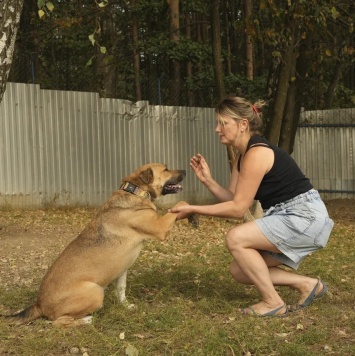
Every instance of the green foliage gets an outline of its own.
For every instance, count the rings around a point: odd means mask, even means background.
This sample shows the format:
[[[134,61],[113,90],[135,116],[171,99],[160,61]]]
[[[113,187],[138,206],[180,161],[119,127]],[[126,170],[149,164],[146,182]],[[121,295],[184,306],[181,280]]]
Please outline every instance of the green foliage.
[[[31,21],[34,29],[33,38],[36,50],[38,51],[38,57],[41,63],[41,85],[46,88],[55,89],[64,89],[87,90],[87,85],[90,80],[94,80],[94,74],[91,69],[86,66],[88,62],[95,54],[95,48],[91,45],[95,43],[94,37],[88,39],[93,23],[86,20],[87,15],[94,9],[79,7],[75,2],[67,2],[64,4],[61,0],[56,0],[51,3],[51,14],[47,11],[45,16],[40,19],[33,17]],[[49,2],[45,1],[39,2],[37,6],[41,8],[48,7]],[[76,82],[75,87],[71,86],[70,82]]]
[[[182,0],[181,3],[182,8],[186,11],[189,12],[203,13],[207,13],[209,5],[205,0]]]
[[[208,105],[213,105],[215,89],[211,45],[210,3],[202,0],[180,0],[180,21],[179,42],[171,39],[168,2],[159,0],[138,0],[134,3],[121,0],[84,2],[53,0],[33,0],[38,6],[25,8],[24,18],[31,18],[30,26],[21,26],[18,37],[29,51],[35,54],[36,65],[32,62],[34,79],[45,88],[56,89],[102,91],[110,82],[115,81],[110,91],[115,97],[135,100],[135,81],[138,75],[144,99],[156,103],[156,83],[162,76],[166,79],[161,89],[166,99],[174,94],[173,81],[172,60],[180,62],[181,103],[187,103],[188,90],[193,90],[196,98],[208,98]],[[312,50],[309,54],[307,76],[303,80],[307,85],[300,97],[308,108],[321,107],[324,103],[324,96],[332,79],[331,74],[338,61],[342,62],[343,73],[353,67],[353,18],[351,14],[351,5],[346,1],[329,0],[321,2],[315,0],[283,1],[260,0],[255,2],[252,16],[246,20],[240,2],[224,1],[220,2],[222,55],[226,92],[242,91],[248,97],[266,97],[266,78],[277,77],[284,52],[291,40],[292,36],[290,24],[297,23],[295,53],[302,46],[309,45]],[[245,33],[251,34],[254,47],[254,79],[251,83],[245,77],[244,59]],[[346,105],[352,103],[351,94],[354,85],[342,79],[333,101],[335,105]],[[133,67],[133,49],[139,53],[140,71]],[[138,40],[133,44],[134,22],[138,27]],[[201,100],[199,105],[206,105],[206,100]],[[22,64],[27,65],[25,58]]]
[[[350,89],[341,84],[337,86],[335,99],[333,102],[333,108],[354,108],[355,106],[355,94],[354,90],[350,90]]]
[[[50,13],[54,11],[54,6],[52,2],[45,0],[38,0],[37,2],[38,10],[38,15],[41,19],[45,16],[50,14]]]
[[[249,80],[243,76],[234,75],[230,75],[225,77],[226,84],[226,88],[228,93],[235,93],[238,95],[246,97],[251,101],[255,101],[258,99],[266,99],[265,87],[266,89],[266,77],[257,77],[254,81]]]
[[[167,52],[170,58],[175,59],[181,61],[190,61],[196,64],[207,61],[207,59],[211,57],[211,48],[209,44],[201,42],[197,42],[187,37],[181,37],[181,38],[178,44],[175,44],[170,41],[169,40],[167,44],[169,48]]]

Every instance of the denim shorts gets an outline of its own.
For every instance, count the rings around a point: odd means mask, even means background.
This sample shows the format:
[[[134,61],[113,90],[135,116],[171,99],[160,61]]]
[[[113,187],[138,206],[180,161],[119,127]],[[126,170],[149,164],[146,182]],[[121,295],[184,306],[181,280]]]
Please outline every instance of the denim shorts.
[[[265,211],[262,218],[255,220],[257,225],[269,241],[279,249],[282,253],[274,253],[267,251],[264,252],[278,260],[283,264],[297,270],[304,257],[326,246],[328,240],[333,227],[335,223],[329,217],[326,207],[317,190],[312,189],[307,192],[299,195],[294,198],[274,206]]]

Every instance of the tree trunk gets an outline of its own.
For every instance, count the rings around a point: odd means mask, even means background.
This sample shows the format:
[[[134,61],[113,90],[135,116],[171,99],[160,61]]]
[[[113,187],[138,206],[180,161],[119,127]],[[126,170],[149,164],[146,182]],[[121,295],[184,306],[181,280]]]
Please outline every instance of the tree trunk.
[[[135,11],[136,4],[136,0],[132,0],[131,4],[132,10],[132,31],[133,53],[133,58],[134,76],[135,88],[136,100],[138,101],[142,100],[141,90],[140,77],[140,59],[138,47],[138,38],[139,40],[138,32],[139,34],[138,26],[138,22],[137,17]]]
[[[170,38],[176,46],[180,40],[180,35],[179,30],[180,32],[179,13],[179,0],[168,0],[169,7],[170,21]],[[180,61],[174,58],[171,60],[172,72],[172,79],[173,79],[172,83],[173,87],[171,89],[171,94],[170,96],[172,105],[179,105],[180,101]]]
[[[191,38],[191,24],[190,13],[186,12],[184,17],[185,19],[185,28],[186,28],[185,32],[186,38]],[[193,106],[195,106],[195,98],[193,90],[189,87],[188,87],[187,91],[187,95],[188,105],[192,107]],[[191,60],[188,60],[186,64],[186,70],[188,82],[193,76],[193,64]]]
[[[289,127],[282,127],[279,145],[283,148],[291,155],[293,151],[294,143],[301,112],[303,99],[303,95],[305,87],[305,79],[309,68],[310,58],[312,51],[312,38],[310,34],[307,38],[299,47],[299,55],[294,57],[296,61],[295,80],[291,81],[290,89],[288,93],[286,108],[285,110],[286,114],[292,112],[292,118],[289,123]]]
[[[289,82],[291,78],[293,58],[294,54],[294,50],[296,38],[297,26],[295,22],[291,22],[289,26],[290,26],[291,30],[291,37],[290,41],[287,46],[282,57],[281,67],[279,75],[276,93],[272,111],[270,117],[266,130],[266,136],[269,140],[271,142],[277,145],[279,142],[281,131],[282,122],[284,117],[284,112],[286,104],[287,97],[287,93],[289,89]]]
[[[254,79],[254,71],[253,69],[254,65],[253,54],[254,50],[252,41],[252,37],[249,32],[249,23],[252,13],[252,9],[253,5],[252,0],[245,0],[244,2],[245,24],[246,28],[245,29],[245,74],[247,79],[252,80]]]
[[[101,53],[100,49],[97,45],[97,71],[101,80],[100,84],[100,88],[99,92],[101,97],[106,98],[116,98],[117,66],[111,61],[105,61],[106,54]],[[110,50],[114,53],[118,46],[117,41],[115,34],[115,20],[113,12],[107,12],[105,16],[102,16],[101,25],[102,37],[107,38],[110,46]]]
[[[279,147],[284,148],[287,152],[291,153],[289,145],[290,145],[291,131],[293,126],[292,124],[294,120],[296,99],[297,93],[297,89],[295,79],[291,79],[289,82],[286,101],[281,125],[279,142],[278,143]],[[290,78],[295,78],[296,73],[295,72],[296,61],[297,59],[295,53],[292,59],[292,61],[290,72]]]
[[[38,55],[37,52],[38,50],[35,45],[36,37],[31,27],[31,22],[33,18],[33,14],[37,12],[38,8],[37,4],[37,0],[27,0],[23,5],[19,26],[16,39],[15,47],[12,60],[11,69],[7,80],[8,82],[29,83],[34,83],[37,78]]]
[[[219,0],[212,0],[211,9],[211,21],[212,37],[212,47],[213,65],[217,97],[218,100],[222,100],[224,98],[225,94],[224,77],[223,73],[222,56],[221,34],[220,15]]]
[[[23,5],[24,0],[5,0],[0,3],[0,12],[1,16],[0,27],[0,104],[6,89],[6,85],[10,70],[15,46],[16,37],[19,26]]]
[[[228,1],[224,1],[224,7],[223,11],[225,16],[224,17],[224,23],[226,43],[225,46],[227,54],[226,57],[226,71],[227,75],[231,75],[232,73],[232,60],[231,43],[230,28],[230,24],[228,16],[228,5],[229,5]]]
[[[217,96],[218,101],[222,100],[226,95],[225,91],[223,70],[222,59],[221,31],[220,20],[220,15],[219,0],[212,0],[211,7],[211,18],[212,40],[213,64],[215,81]],[[231,171],[234,161],[235,163],[236,154],[234,150],[231,146],[227,146],[227,153],[228,159],[230,166]]]

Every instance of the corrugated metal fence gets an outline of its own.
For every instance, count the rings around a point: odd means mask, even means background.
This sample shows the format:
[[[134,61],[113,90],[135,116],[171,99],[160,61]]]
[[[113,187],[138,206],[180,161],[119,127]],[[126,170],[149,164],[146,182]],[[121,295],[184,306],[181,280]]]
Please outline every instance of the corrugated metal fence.
[[[8,83],[0,109],[0,206],[25,207],[38,207],[48,205],[87,205],[94,206],[102,204],[112,192],[119,187],[121,179],[143,164],[151,162],[165,163],[171,168],[186,169],[188,174],[184,184],[184,191],[177,196],[168,196],[161,199],[156,205],[168,206],[181,199],[196,203],[213,202],[209,193],[189,170],[189,157],[198,152],[204,154],[217,181],[226,186],[229,180],[229,169],[225,147],[220,144],[214,132],[215,122],[214,109],[200,108],[153,106],[146,102],[132,103],[124,100],[99,98],[97,93],[88,93],[42,90],[36,85]],[[296,139],[294,157],[316,187],[323,190],[326,197],[354,197],[355,186],[354,149],[354,118],[347,127],[312,127],[319,124],[318,115],[313,113],[307,123],[308,127],[300,127]]]
[[[355,109],[333,109],[335,110],[312,111],[304,112],[302,116],[302,121],[298,129],[295,145],[295,150],[293,156],[307,176],[311,179],[312,183],[322,194],[323,198],[355,198]]]
[[[165,163],[171,168],[186,169],[188,174],[183,186],[185,190],[177,196],[169,196],[161,198],[160,205],[169,205],[178,200],[183,199],[195,202],[203,202],[211,199],[208,192],[189,171],[189,161],[191,156],[198,152],[203,152],[209,161],[217,179],[224,185],[228,182],[228,166],[225,147],[221,146],[215,136],[214,131],[215,120],[213,110],[206,108],[196,108],[151,106],[146,102],[131,103],[127,101],[114,99],[102,99],[95,93],[73,92],[42,90],[36,85],[31,85],[8,83],[3,101],[0,105],[0,205],[9,205],[15,207],[33,207],[46,205],[98,205],[104,202],[110,194],[120,186],[121,179],[143,164],[151,162]]]

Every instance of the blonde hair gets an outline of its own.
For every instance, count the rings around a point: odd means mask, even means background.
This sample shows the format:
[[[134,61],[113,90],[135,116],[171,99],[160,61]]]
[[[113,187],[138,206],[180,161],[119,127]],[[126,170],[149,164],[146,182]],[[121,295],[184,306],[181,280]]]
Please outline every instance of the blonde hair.
[[[222,116],[226,116],[233,119],[237,121],[244,119],[248,120],[250,133],[252,135],[260,135],[263,127],[262,113],[261,110],[266,103],[262,100],[259,100],[254,103],[252,103],[245,99],[234,95],[229,95],[224,99],[216,106],[215,110],[217,114]]]

